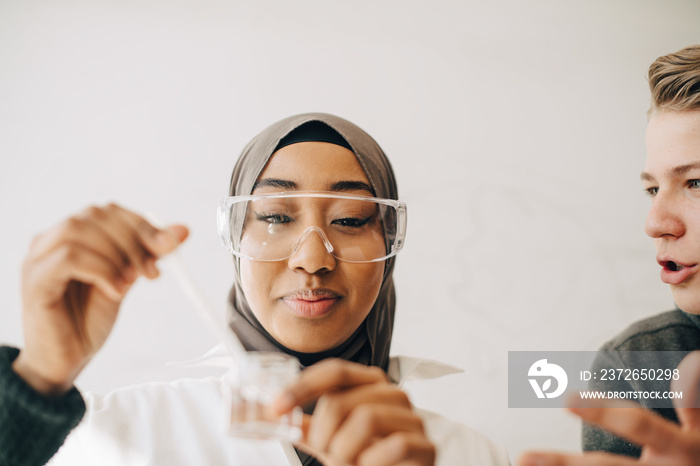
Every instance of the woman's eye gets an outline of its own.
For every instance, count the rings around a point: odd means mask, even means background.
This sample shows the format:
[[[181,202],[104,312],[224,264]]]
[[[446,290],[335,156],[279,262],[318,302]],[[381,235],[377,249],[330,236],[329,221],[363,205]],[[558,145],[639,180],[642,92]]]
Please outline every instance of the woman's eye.
[[[355,218],[350,217],[346,218],[342,218],[334,220],[331,224],[338,225],[344,227],[357,228],[361,227],[368,223],[372,217],[362,218]]]
[[[658,187],[651,187],[649,188],[645,188],[645,190],[646,194],[652,197],[656,196],[657,192],[658,194]]]
[[[266,222],[272,224],[278,224],[289,223],[293,220],[288,216],[284,214],[278,213],[271,213],[269,214],[265,213],[259,214],[261,213],[256,213],[256,219],[260,221]]]

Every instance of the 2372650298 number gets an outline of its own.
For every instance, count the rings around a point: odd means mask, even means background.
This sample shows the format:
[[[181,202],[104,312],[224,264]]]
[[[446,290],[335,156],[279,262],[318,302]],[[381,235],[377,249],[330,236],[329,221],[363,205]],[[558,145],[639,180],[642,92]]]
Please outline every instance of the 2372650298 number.
[[[627,381],[648,380],[678,380],[680,376],[678,369],[637,369],[639,368],[631,369],[604,369],[600,369],[599,380],[608,381],[623,380]]]

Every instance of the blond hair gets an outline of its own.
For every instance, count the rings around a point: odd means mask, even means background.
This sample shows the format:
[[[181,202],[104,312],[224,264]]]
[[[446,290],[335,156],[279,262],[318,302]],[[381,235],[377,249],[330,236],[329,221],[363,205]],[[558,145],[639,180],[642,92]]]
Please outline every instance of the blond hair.
[[[654,113],[662,110],[683,111],[700,109],[700,45],[693,45],[684,48],[675,53],[670,54],[657,58],[649,68],[648,79],[652,97],[651,106],[648,112],[650,116]]]

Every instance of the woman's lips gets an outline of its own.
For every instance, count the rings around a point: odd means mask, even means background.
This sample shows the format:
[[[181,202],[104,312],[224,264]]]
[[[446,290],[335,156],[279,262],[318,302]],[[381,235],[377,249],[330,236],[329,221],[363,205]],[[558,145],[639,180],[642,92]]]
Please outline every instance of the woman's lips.
[[[291,309],[293,313],[301,317],[308,318],[316,318],[321,317],[330,312],[332,306],[342,297],[338,294],[328,290],[306,290],[295,292],[282,298],[283,302]]]
[[[676,261],[660,259],[656,261],[663,267],[660,273],[660,277],[663,282],[672,285],[678,285],[684,282],[697,271],[697,264],[684,264]]]

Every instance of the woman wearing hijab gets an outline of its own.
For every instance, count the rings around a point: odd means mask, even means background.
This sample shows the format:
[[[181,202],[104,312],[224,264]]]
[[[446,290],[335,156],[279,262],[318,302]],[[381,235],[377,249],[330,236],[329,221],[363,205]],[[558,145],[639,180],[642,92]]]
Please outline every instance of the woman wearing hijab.
[[[222,399],[227,387],[223,379],[214,378],[150,384],[122,389],[104,397],[86,393],[87,416],[71,434],[50,464],[239,464],[243,465],[394,464],[428,465],[437,464],[508,464],[506,452],[472,430],[434,414],[415,409],[399,386],[408,376],[437,370],[426,361],[389,358],[395,303],[392,273],[396,254],[402,247],[405,207],[397,199],[397,187],[389,161],[373,139],[353,123],[328,114],[304,114],[282,120],[263,131],[246,146],[233,171],[229,198],[220,207],[220,234],[233,255],[236,272],[229,298],[230,325],[247,350],[285,353],[298,359],[305,370],[269,407],[280,416],[302,405],[308,414],[299,451],[286,441],[246,441],[228,436],[221,425]],[[108,337],[123,297],[138,276],[157,277],[156,259],[176,248],[189,234],[181,224],[159,230],[137,215],[114,204],[103,208],[93,207],[38,237],[33,243],[23,271],[25,349],[3,348],[0,354],[0,448],[12,464],[42,464],[52,456],[86,410],[72,382]]]

